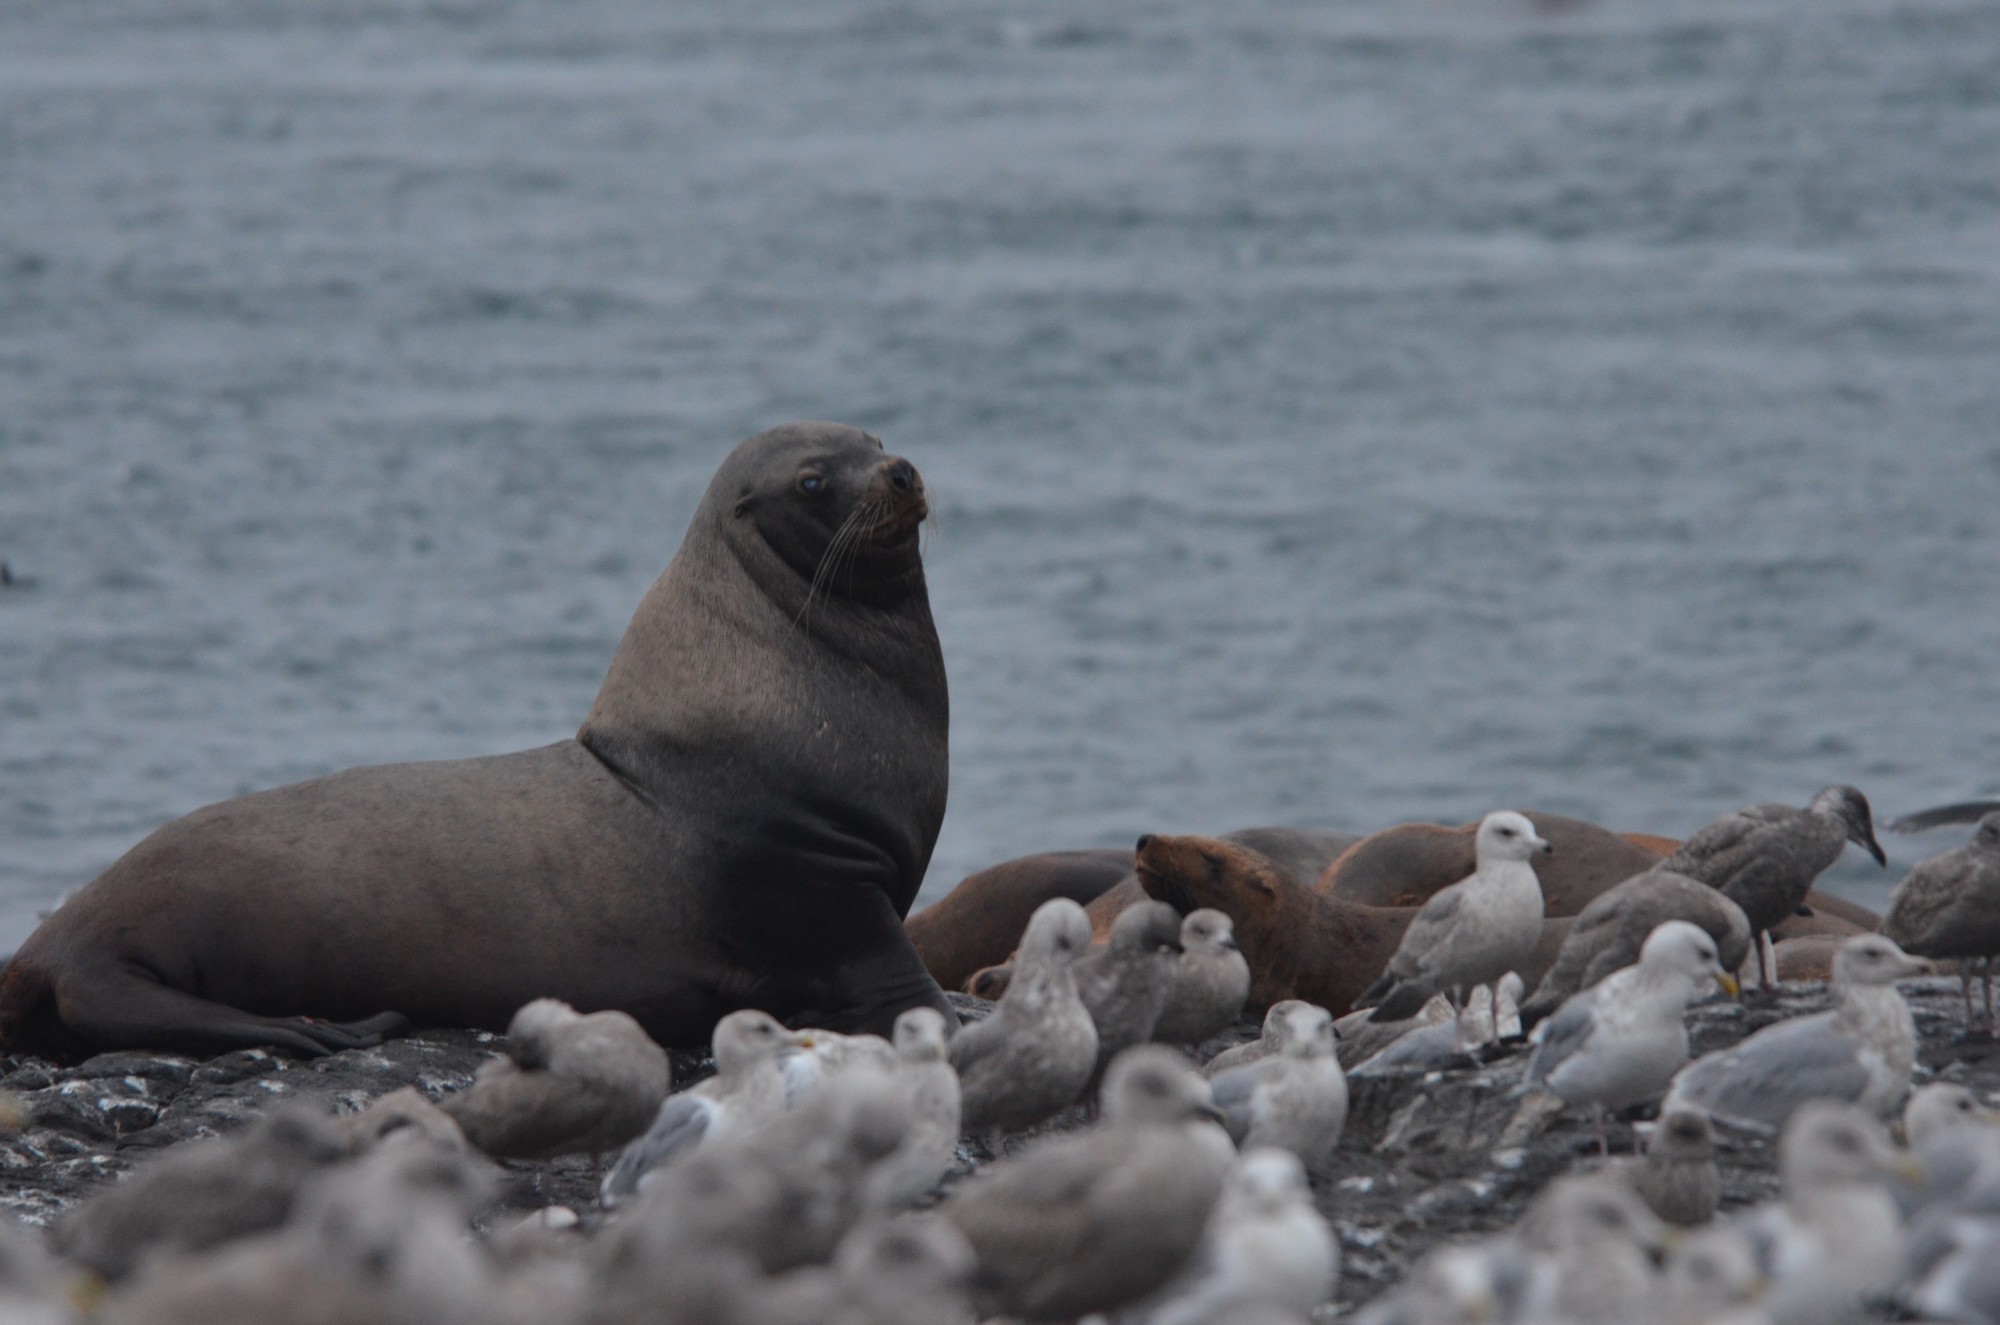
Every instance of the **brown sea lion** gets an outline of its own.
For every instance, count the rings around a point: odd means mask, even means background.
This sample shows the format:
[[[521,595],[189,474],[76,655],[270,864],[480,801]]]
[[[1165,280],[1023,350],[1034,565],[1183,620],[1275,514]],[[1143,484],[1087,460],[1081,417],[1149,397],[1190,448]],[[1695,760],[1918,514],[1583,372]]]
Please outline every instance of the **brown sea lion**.
[[[1140,839],[1136,855],[1136,876],[1146,893],[1185,912],[1210,906],[1231,916],[1239,946],[1252,969],[1252,985],[1245,1009],[1254,1015],[1274,1002],[1293,997],[1316,1003],[1337,1015],[1345,1013],[1383,970],[1416,912],[1416,907],[1374,908],[1308,887],[1265,856],[1238,843],[1205,837],[1150,835]],[[1520,975],[1532,986],[1554,958],[1568,927],[1567,918],[1545,921],[1544,938]]]
[[[754,1006],[797,1022],[885,1033],[906,1006],[947,1006],[901,928],[934,846],[947,794],[947,690],[917,538],[927,507],[919,473],[861,430],[808,422],[766,431],[737,446],[715,474],[677,554],[641,602],[577,739],[500,757],[359,769],[214,805],[157,830],[59,909],[25,942],[0,981],[0,1044],[67,1054],[136,1047],[204,1054],[262,1044],[310,1054],[373,1041],[401,1014],[419,1023],[503,1029],[518,1006],[546,996],[583,1010],[624,1009],[662,1044],[701,1044],[724,1012]]]
[[[1434,824],[1414,823],[1395,826],[1364,838],[1327,866],[1316,887],[1362,904],[1374,906],[1419,906],[1436,892],[1474,873],[1473,839],[1478,823],[1455,828]],[[1596,825],[1558,815],[1529,811],[1526,815],[1555,850],[1533,862],[1549,916],[1573,916],[1600,893],[1657,863],[1659,853]]]
[[[1086,903],[1095,945],[1107,942],[1112,923],[1131,905],[1149,899],[1132,871],[1133,855],[1128,851],[1044,853],[1012,860],[968,876],[943,900],[911,917],[905,924],[931,972],[942,984],[991,1001],[1007,988],[1008,969],[1027,917],[1041,900],[1060,895]],[[1235,829],[1223,839],[1251,847],[1297,877],[1316,877],[1325,865],[1358,840],[1358,835],[1276,826]],[[1120,862],[1118,875],[1087,898],[1081,890],[1099,883],[1096,860],[1112,858]]]
[[[1003,961],[1014,951],[1034,910],[1043,902],[1061,896],[1085,905],[1131,874],[1132,856],[1127,850],[1098,849],[1048,852],[1012,859],[968,875],[943,898],[909,916],[904,927],[930,974],[946,988],[961,988],[979,970]]]

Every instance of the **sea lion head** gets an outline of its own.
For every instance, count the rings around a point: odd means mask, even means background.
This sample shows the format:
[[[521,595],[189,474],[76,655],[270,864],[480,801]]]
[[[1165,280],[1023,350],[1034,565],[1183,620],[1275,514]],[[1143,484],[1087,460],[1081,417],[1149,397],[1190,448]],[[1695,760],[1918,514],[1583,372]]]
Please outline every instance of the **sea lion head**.
[[[1145,893],[1184,914],[1207,908],[1224,913],[1231,922],[1234,935],[1253,973],[1248,1005],[1265,1007],[1279,997],[1290,971],[1300,934],[1309,928],[1310,891],[1260,853],[1227,840],[1195,836],[1146,835],[1138,840],[1134,869]]]
[[[892,601],[923,585],[918,530],[929,510],[922,476],[908,460],[886,453],[880,438],[847,425],[802,421],[766,430],[739,444],[718,470],[707,496],[728,537],[748,565],[774,561],[806,584],[809,598],[842,597],[877,603]]]

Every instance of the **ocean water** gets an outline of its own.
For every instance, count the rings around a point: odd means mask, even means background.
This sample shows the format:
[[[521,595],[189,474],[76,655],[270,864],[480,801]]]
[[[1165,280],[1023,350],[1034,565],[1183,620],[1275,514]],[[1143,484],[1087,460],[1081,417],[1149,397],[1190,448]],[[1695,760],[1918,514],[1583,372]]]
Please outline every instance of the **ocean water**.
[[[643,2],[72,0],[0,6],[0,552],[18,583],[0,590],[0,946],[158,824],[212,800],[361,763],[503,752],[572,733],[634,603],[669,556],[715,463],[742,435],[797,416],[863,424],[924,469],[937,506],[926,557],[954,698],[952,802],[925,894],[1022,851],[1274,822],[1355,830],[1525,806],[1677,835],[1734,806],[1855,782],[1886,815],[2000,786],[2000,0],[1612,0],[1536,10],[1507,0],[667,5]],[[1850,851],[1837,885],[1878,902],[1906,864],[1963,836],[1893,839],[1889,874]]]

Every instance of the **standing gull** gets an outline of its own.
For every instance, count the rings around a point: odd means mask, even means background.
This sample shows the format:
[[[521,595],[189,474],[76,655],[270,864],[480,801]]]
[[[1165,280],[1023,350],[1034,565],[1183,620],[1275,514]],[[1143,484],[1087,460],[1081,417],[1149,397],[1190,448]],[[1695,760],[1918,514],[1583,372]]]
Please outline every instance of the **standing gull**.
[[[477,1149],[497,1158],[543,1160],[574,1153],[590,1154],[595,1164],[602,1152],[620,1147],[646,1131],[671,1087],[668,1056],[628,1014],[612,1010],[583,1015],[557,999],[538,999],[517,1010],[508,1027],[506,1056],[482,1065],[469,1089],[446,1097],[440,1105]]]
[[[1228,1137],[1217,1127],[1207,1085],[1175,1051],[1161,1046],[1139,1046],[1119,1056],[1105,1076],[1103,1125],[1090,1131],[1053,1138],[985,1168],[957,1188],[938,1210],[964,1233],[980,1259],[979,1287],[998,1312],[1032,1321],[1066,1321],[1133,1303],[1167,1283],[1198,1245],[1235,1158]]]
[[[1199,1044],[1234,1025],[1241,1013],[1252,982],[1249,967],[1235,940],[1233,920],[1225,913],[1209,907],[1190,912],[1181,923],[1181,952],[1170,994],[1154,1028],[1153,1039],[1164,1043]]]
[[[1812,1099],[1855,1103],[1879,1117],[1890,1117],[1906,1096],[1915,1059],[1916,1035],[1911,1013],[1893,982],[1930,971],[1930,962],[1905,954],[1893,941],[1876,933],[1849,938],[1836,953],[1833,969],[1834,1009],[1769,1025],[1734,1046],[1702,1056],[1677,1073],[1665,1106],[1694,1105],[1721,1122],[1763,1132],[1777,1131],[1797,1108]]]
[[[1526,1084],[1547,1089],[1567,1103],[1589,1105],[1601,1153],[1608,1153],[1603,1113],[1647,1101],[1664,1091],[1687,1060],[1689,1045],[1684,1016],[1687,1006],[1713,983],[1733,992],[1736,984],[1720,965],[1714,939],[1687,921],[1671,920],[1657,927],[1643,944],[1637,964],[1612,973],[1596,985],[1566,1000],[1558,1011],[1536,1029],[1537,1046],[1527,1066]]]
[[[1358,1001],[1377,1005],[1372,1020],[1389,1021],[1411,1017],[1434,992],[1447,992],[1457,1004],[1463,991],[1482,983],[1490,983],[1527,963],[1541,937],[1544,899],[1529,859],[1553,850],[1523,814],[1499,810],[1484,817],[1475,836],[1475,873],[1439,891],[1421,906],[1382,975]]]
[[[1078,995],[1090,1014],[1098,1039],[1094,1084],[1117,1053],[1150,1039],[1172,992],[1181,953],[1182,918],[1170,905],[1151,900],[1130,906],[1115,918],[1106,944],[1090,949],[1075,962],[1074,977]]]
[[[1863,794],[1851,786],[1835,785],[1820,792],[1804,810],[1779,804],[1757,804],[1722,816],[1687,839],[1661,866],[1718,889],[1741,908],[1760,938],[1798,910],[1816,878],[1838,858],[1848,841],[1861,846],[1886,867],[1886,856],[1874,837],[1869,804]],[[1776,972],[1766,972],[1762,943],[1758,945],[1760,983],[1768,987]]]
[[[1736,972],[1747,954],[1751,937],[1750,923],[1740,907],[1723,894],[1684,875],[1658,868],[1633,876],[1592,900],[1576,917],[1553,963],[1521,1010],[1523,1020],[1532,1025],[1553,1013],[1569,996],[1594,985],[1615,970],[1634,964],[1647,937],[1663,922],[1679,919],[1698,925],[1714,939],[1723,969]]]
[[[603,1183],[602,1197],[607,1207],[633,1195],[646,1174],[702,1144],[750,1130],[783,1112],[787,1103],[786,1084],[780,1059],[800,1048],[805,1039],[762,1011],[747,1009],[728,1014],[717,1023],[712,1039],[717,1075],[663,1101],[647,1131],[627,1146]]]
[[[2000,954],[2000,809],[1983,816],[1973,837],[1964,847],[1926,859],[1917,865],[1896,889],[1880,930],[1910,953],[1933,958],[1962,960],[1961,975],[1968,1026],[1974,1023],[1971,995],[1971,963],[1977,962],[1982,978],[1984,997],[1984,1027],[1990,1035],[1994,1028],[1992,965],[1995,954]]]
[[[990,1017],[960,1029],[949,1046],[949,1059],[961,1079],[963,1130],[997,1139],[997,1134],[1033,1126],[1077,1100],[1096,1067],[1098,1039],[1091,1015],[1079,998],[1073,967],[1090,942],[1090,921],[1080,905],[1058,897],[1036,909],[1023,936],[1011,982]]]
[[[1316,1005],[1302,1004],[1290,1010],[1284,1048],[1278,1055],[1216,1075],[1210,1082],[1215,1103],[1222,1111],[1231,1138],[1245,1149],[1273,1146],[1293,1152],[1309,1168],[1321,1162],[1339,1140],[1348,1110],[1348,1089],[1336,1052],[1331,1014]]]

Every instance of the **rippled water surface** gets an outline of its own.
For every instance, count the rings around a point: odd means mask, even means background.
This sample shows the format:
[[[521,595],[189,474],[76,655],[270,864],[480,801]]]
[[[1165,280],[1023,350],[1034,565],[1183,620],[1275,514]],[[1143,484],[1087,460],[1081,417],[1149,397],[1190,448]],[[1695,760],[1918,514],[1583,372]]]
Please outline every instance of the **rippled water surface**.
[[[1535,12],[1498,0],[1190,4],[486,3],[65,2],[0,6],[0,552],[21,584],[0,590],[0,941],[158,824],[210,800],[359,763],[503,751],[570,734],[640,593],[670,555],[713,465],[741,435],[802,415],[864,424],[925,469],[939,507],[927,557],[954,698],[952,803],[926,894],[1005,854],[1271,821],[1361,829],[1524,805],[1677,834],[1734,805],[1855,781],[1886,814],[2000,785],[2000,0],[1629,0]],[[1883,874],[1851,852],[1842,885],[1879,899]],[[1889,840],[1900,865],[1961,837]]]

